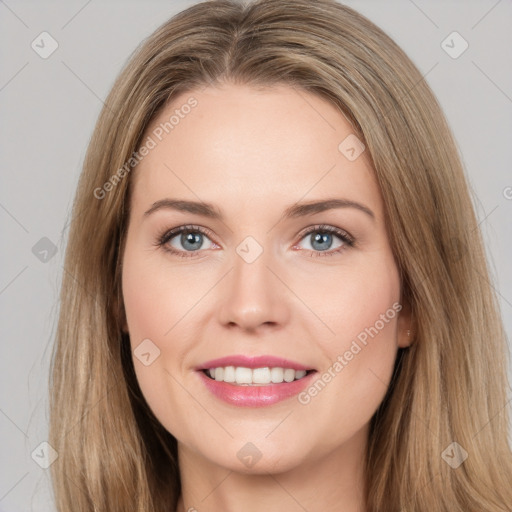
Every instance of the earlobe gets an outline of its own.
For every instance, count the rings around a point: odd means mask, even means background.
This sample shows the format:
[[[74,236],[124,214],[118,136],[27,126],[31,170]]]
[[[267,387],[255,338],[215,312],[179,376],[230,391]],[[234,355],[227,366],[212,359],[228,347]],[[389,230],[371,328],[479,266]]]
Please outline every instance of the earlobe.
[[[406,348],[412,345],[414,341],[414,330],[412,318],[412,314],[411,309],[408,303],[404,304],[401,311],[400,311],[397,322],[397,343],[399,348]]]
[[[413,342],[412,333],[410,329],[405,330],[405,336],[402,336],[402,339],[399,339],[399,347],[401,348],[405,348],[410,346]]]

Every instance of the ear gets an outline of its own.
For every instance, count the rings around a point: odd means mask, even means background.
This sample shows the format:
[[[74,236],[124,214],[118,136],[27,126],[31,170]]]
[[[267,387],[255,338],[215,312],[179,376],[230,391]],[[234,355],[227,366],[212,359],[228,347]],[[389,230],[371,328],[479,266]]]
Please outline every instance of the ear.
[[[398,314],[397,323],[397,340],[399,348],[407,348],[413,343],[415,332],[412,315],[412,309],[408,300],[403,300],[402,308]]]

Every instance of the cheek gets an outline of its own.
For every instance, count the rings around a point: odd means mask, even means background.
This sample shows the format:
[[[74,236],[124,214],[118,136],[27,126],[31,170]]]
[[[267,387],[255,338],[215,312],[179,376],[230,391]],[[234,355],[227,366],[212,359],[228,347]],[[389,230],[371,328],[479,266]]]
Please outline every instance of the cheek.
[[[337,338],[349,351],[353,341],[363,347],[360,354],[366,357],[381,358],[388,351],[394,353],[397,342],[396,333],[397,315],[401,308],[399,303],[400,291],[398,277],[392,269],[385,273],[376,274],[369,272],[364,276],[362,275],[352,283],[351,290],[348,286],[342,300],[343,304],[338,312],[335,327]]]
[[[170,332],[191,308],[197,299],[197,294],[191,284],[184,281],[184,277],[178,272],[170,272],[163,259],[155,253],[148,255],[144,251],[132,249],[128,243],[124,257],[123,266],[123,297],[129,331],[134,344],[138,339],[151,338],[163,341],[170,337]]]
[[[360,268],[352,267],[332,278],[324,280],[323,294],[318,293],[317,311],[323,311],[320,315],[332,332],[317,339],[325,356],[326,367],[321,369],[329,374],[325,377],[329,391],[325,394],[336,401],[340,400],[351,410],[359,411],[364,415],[369,415],[378,406],[384,395],[391,378],[398,347],[397,342],[397,318],[402,307],[400,303],[400,283],[396,267],[391,260],[380,261]]]
[[[400,302],[400,282],[398,272],[390,255],[383,254],[374,257],[362,259],[356,263],[331,269],[327,272],[319,272],[295,283],[295,289],[316,315],[324,324],[319,326],[321,334],[320,338],[328,349],[336,346],[341,349],[346,343],[360,335],[364,339],[366,329],[372,329],[377,322],[377,328],[382,338],[395,339],[395,326],[397,311],[401,309]]]
[[[169,432],[180,433],[180,440],[185,441],[188,435],[186,425],[186,414],[176,414],[177,410],[190,410],[190,395],[177,383],[182,381],[182,373],[186,367],[184,360],[194,342],[194,329],[183,329],[184,325],[190,325],[193,306],[204,291],[201,284],[190,286],[190,276],[186,277],[179,271],[170,272],[168,266],[158,258],[149,256],[145,251],[138,250],[127,241],[123,262],[122,286],[124,303],[136,378],[145,400],[154,414]]]
[[[326,359],[326,366],[321,369],[317,385],[311,387],[301,398],[301,403],[310,406],[311,418],[320,418],[326,402],[334,405],[331,413],[334,420],[329,428],[334,439],[343,433],[354,431],[367,423],[384,398],[391,379],[397,352],[397,319],[401,309],[399,276],[396,267],[388,262],[376,263],[358,271],[353,267],[337,282],[343,285],[334,285],[326,279],[323,296],[317,307],[324,305],[324,318],[334,334],[322,337],[321,347]]]
[[[172,345],[165,343],[165,333],[172,327],[172,316],[169,307],[172,297],[168,293],[169,284],[161,278],[157,265],[150,265],[148,256],[138,251],[132,250],[128,240],[123,262],[122,286],[124,303],[132,353],[133,363],[138,383],[148,404],[158,418],[167,415],[160,409],[166,405],[159,397],[168,396],[167,386],[169,377],[165,371],[166,365],[165,360],[175,354],[169,354],[169,349],[174,349]]]

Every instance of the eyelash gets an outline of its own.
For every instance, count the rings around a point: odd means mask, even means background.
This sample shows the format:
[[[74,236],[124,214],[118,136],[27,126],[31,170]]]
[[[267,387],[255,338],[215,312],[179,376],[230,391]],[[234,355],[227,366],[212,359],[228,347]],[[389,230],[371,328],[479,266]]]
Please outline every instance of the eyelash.
[[[184,225],[165,231],[158,236],[155,245],[172,254],[183,258],[196,257],[193,255],[201,251],[179,251],[167,245],[170,240],[176,236],[185,232],[190,233],[194,233],[198,232],[210,238],[212,237],[211,231],[200,226],[194,225]],[[343,245],[334,250],[326,251],[311,251],[311,257],[323,257],[336,255],[355,245],[355,239],[345,231],[335,227],[323,224],[319,224],[311,227],[301,234],[300,240],[311,234],[316,232],[333,234],[339,237],[343,243]]]

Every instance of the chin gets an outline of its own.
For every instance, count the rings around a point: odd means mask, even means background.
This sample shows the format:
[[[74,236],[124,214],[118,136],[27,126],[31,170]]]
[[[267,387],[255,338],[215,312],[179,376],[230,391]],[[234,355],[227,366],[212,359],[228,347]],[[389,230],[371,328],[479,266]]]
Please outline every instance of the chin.
[[[242,474],[253,475],[264,475],[285,473],[304,464],[306,455],[305,453],[299,453],[295,447],[297,443],[292,442],[285,443],[284,441],[277,444],[269,443],[267,439],[253,442],[247,441],[233,441],[229,446],[225,446],[221,453],[212,453],[204,454],[211,462],[231,471]],[[284,450],[285,445],[288,449]]]

